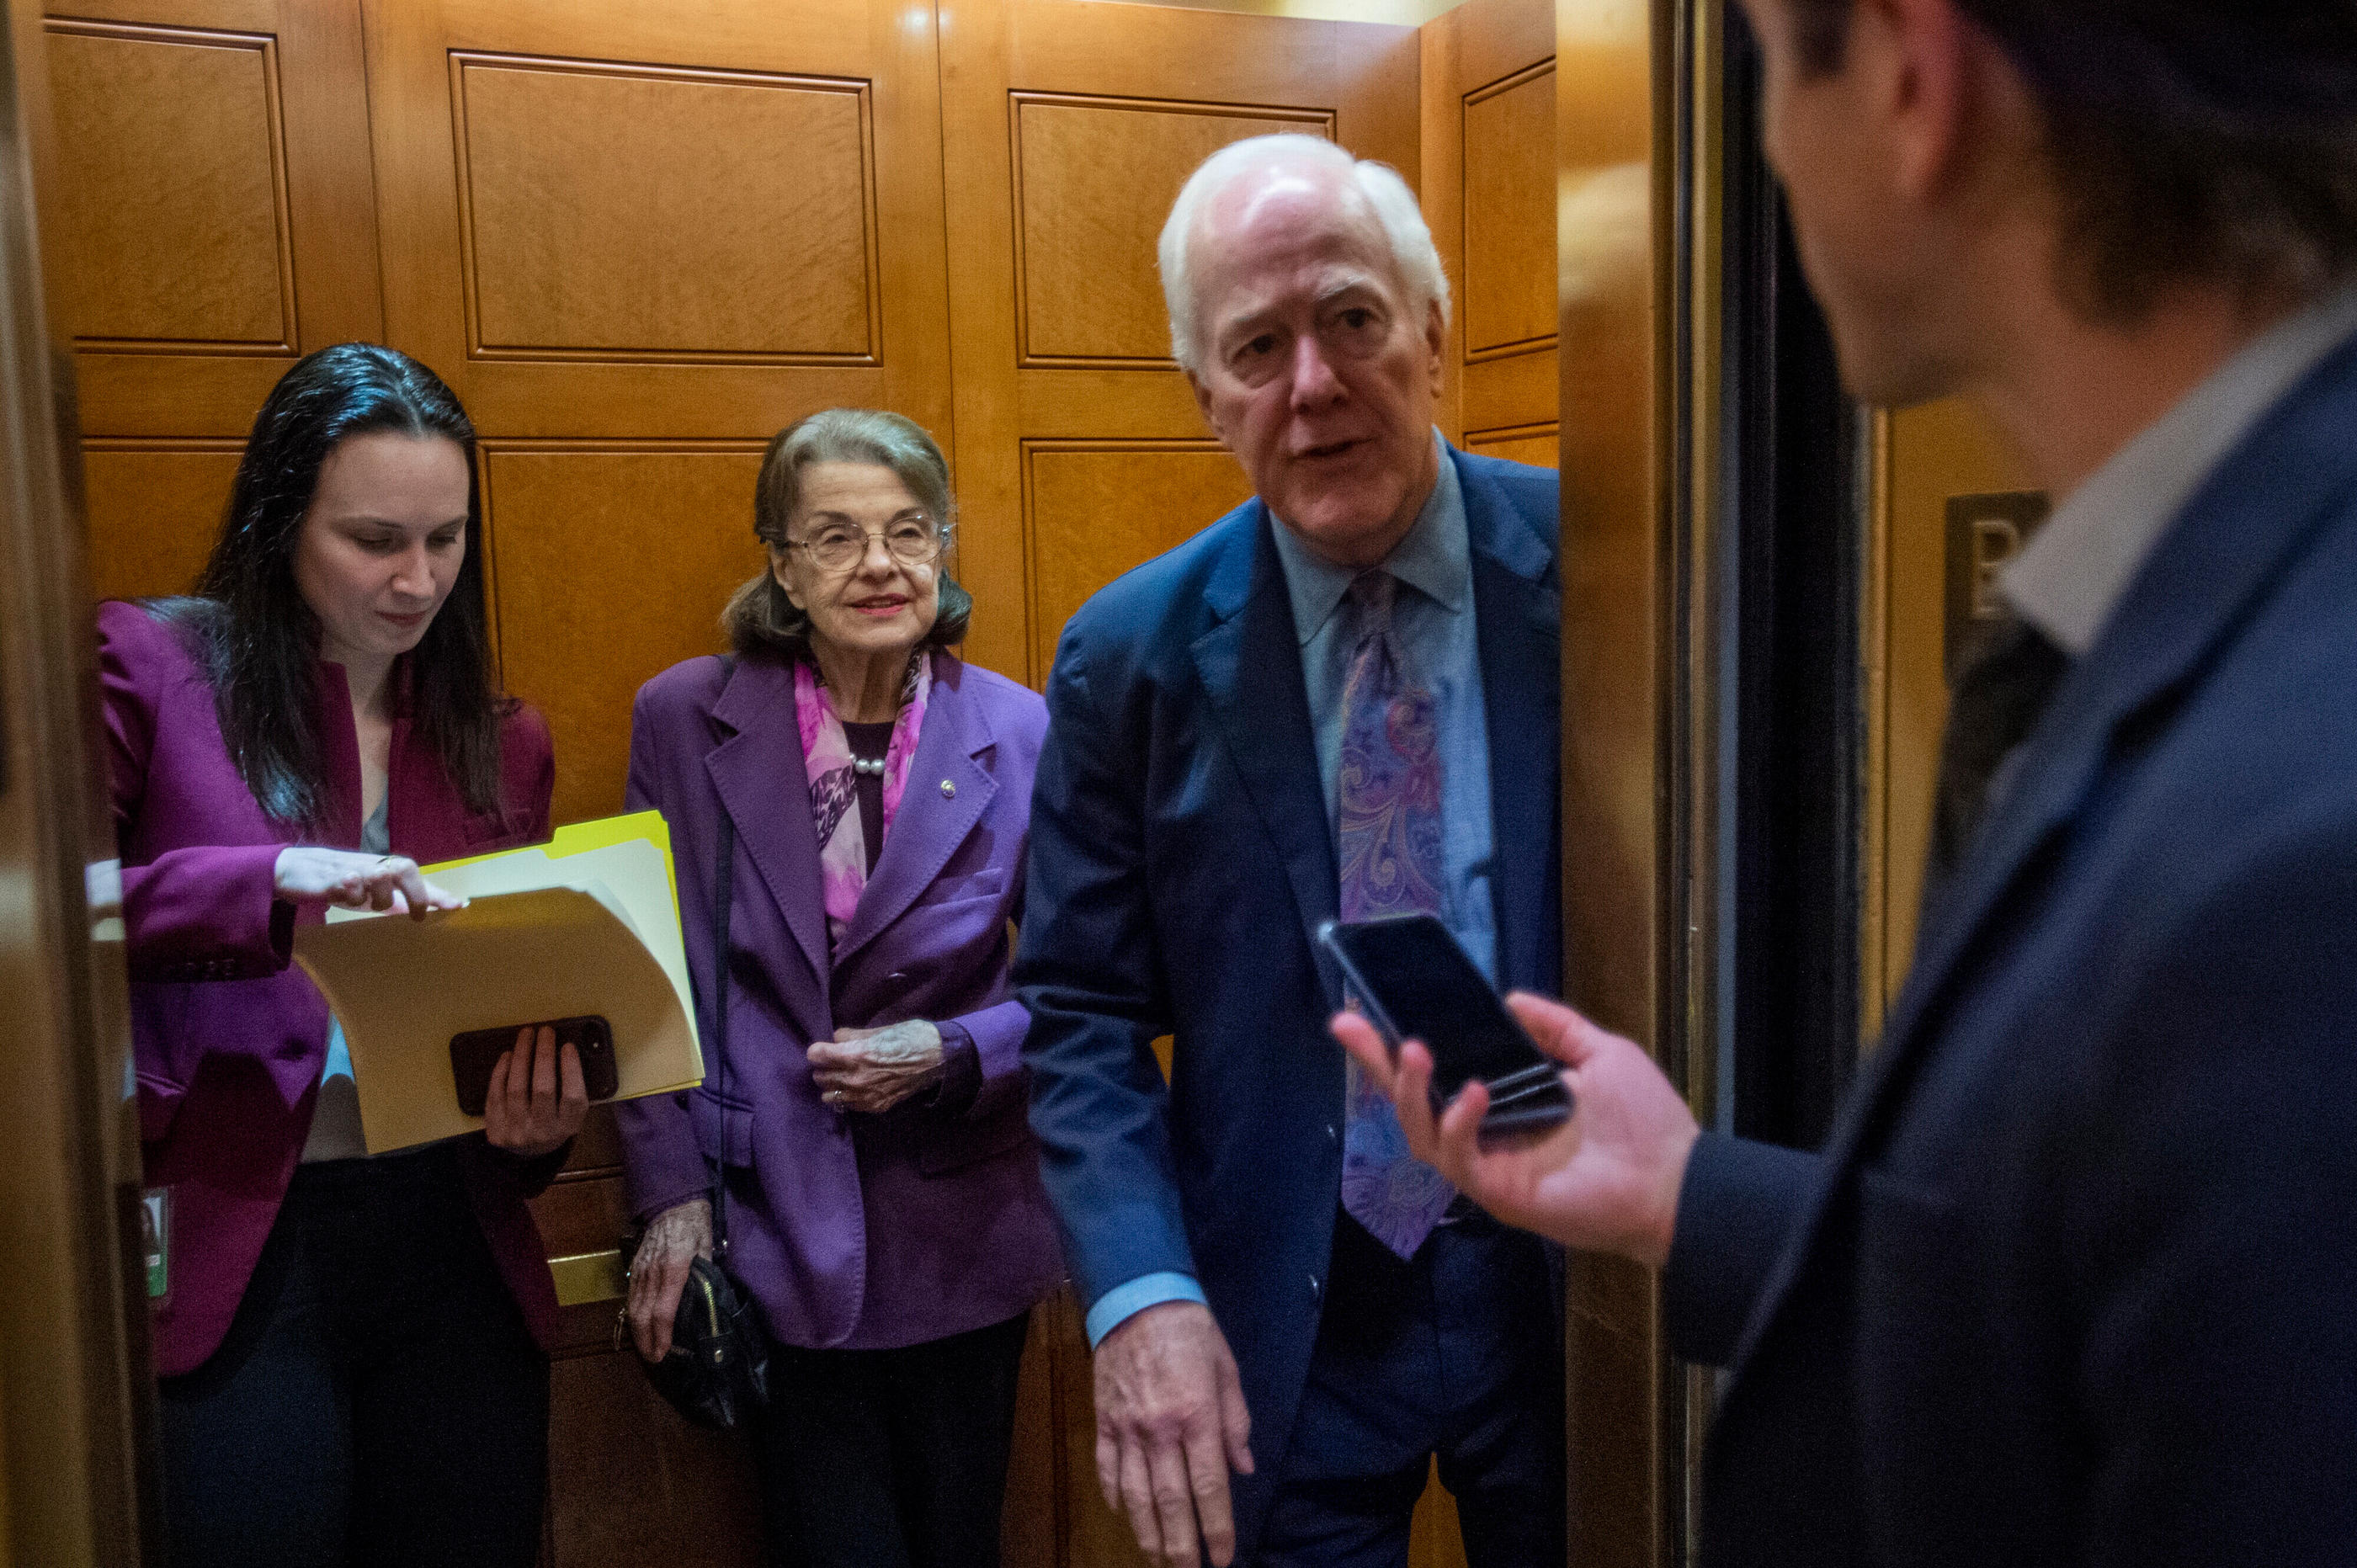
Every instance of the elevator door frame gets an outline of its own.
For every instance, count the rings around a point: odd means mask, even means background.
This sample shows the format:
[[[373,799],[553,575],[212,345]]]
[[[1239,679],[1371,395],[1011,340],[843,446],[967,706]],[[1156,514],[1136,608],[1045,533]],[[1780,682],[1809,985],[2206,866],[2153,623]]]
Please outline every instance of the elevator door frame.
[[[11,1289],[0,1294],[0,1558],[48,1568],[118,1568],[139,1562],[156,1521],[145,1295],[129,1292],[139,1198],[139,1150],[127,1097],[129,1046],[113,830],[96,751],[95,658],[86,569],[71,358],[45,303],[44,278],[58,275],[37,214],[56,210],[46,63],[38,8],[11,3],[0,66],[0,994],[7,997],[10,1036],[0,1055],[0,1250],[12,1262]]]

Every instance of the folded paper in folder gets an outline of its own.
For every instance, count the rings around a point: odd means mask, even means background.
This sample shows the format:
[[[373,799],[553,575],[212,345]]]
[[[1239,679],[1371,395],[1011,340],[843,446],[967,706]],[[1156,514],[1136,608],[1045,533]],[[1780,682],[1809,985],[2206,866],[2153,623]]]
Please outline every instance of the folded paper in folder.
[[[341,1023],[351,1057],[366,1146],[373,1155],[464,1133],[483,1124],[460,1112],[450,1041],[467,1032],[596,1014],[610,1025],[620,1099],[670,1091],[700,1082],[703,1069],[682,939],[667,826],[659,813],[648,811],[561,828],[549,844],[425,868],[430,881],[469,898],[468,908],[415,919],[338,910],[322,925],[298,928],[294,950]]]

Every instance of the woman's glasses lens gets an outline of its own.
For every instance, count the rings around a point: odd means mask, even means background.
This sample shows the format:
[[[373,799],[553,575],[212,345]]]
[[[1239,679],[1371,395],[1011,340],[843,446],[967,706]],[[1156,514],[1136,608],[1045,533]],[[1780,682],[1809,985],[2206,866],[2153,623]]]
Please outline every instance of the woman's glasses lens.
[[[829,527],[802,542],[814,565],[832,574],[850,570],[864,557],[872,536],[851,527]],[[903,566],[929,565],[940,557],[943,545],[942,532],[931,521],[904,521],[893,524],[881,536],[888,551]]]

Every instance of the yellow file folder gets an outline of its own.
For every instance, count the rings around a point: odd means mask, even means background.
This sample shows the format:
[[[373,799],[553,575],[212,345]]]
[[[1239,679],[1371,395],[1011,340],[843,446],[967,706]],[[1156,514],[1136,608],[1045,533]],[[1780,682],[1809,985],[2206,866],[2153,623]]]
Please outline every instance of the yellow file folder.
[[[658,812],[647,811],[560,828],[550,843],[425,868],[429,880],[470,900],[467,908],[418,919],[333,910],[326,925],[298,928],[294,954],[324,994],[346,1034],[367,1148],[374,1155],[463,1133],[483,1125],[458,1110],[448,1045],[457,1033],[586,1015],[603,1015],[612,1027],[621,1100],[679,1090],[702,1081],[703,1069],[682,937],[667,825]]]

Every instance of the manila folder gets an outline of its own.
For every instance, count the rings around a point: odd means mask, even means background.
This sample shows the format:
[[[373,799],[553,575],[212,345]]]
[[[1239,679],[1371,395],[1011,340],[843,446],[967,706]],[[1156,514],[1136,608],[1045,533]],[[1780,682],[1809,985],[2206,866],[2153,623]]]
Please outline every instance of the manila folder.
[[[458,1109],[448,1043],[457,1033],[595,1014],[608,1018],[616,1046],[619,1100],[674,1090],[700,1081],[702,1069],[694,1029],[673,978],[634,929],[620,900],[599,882],[474,895],[466,908],[417,920],[392,915],[297,928],[295,951],[346,1031],[367,1149],[377,1154],[468,1133],[483,1125]]]

